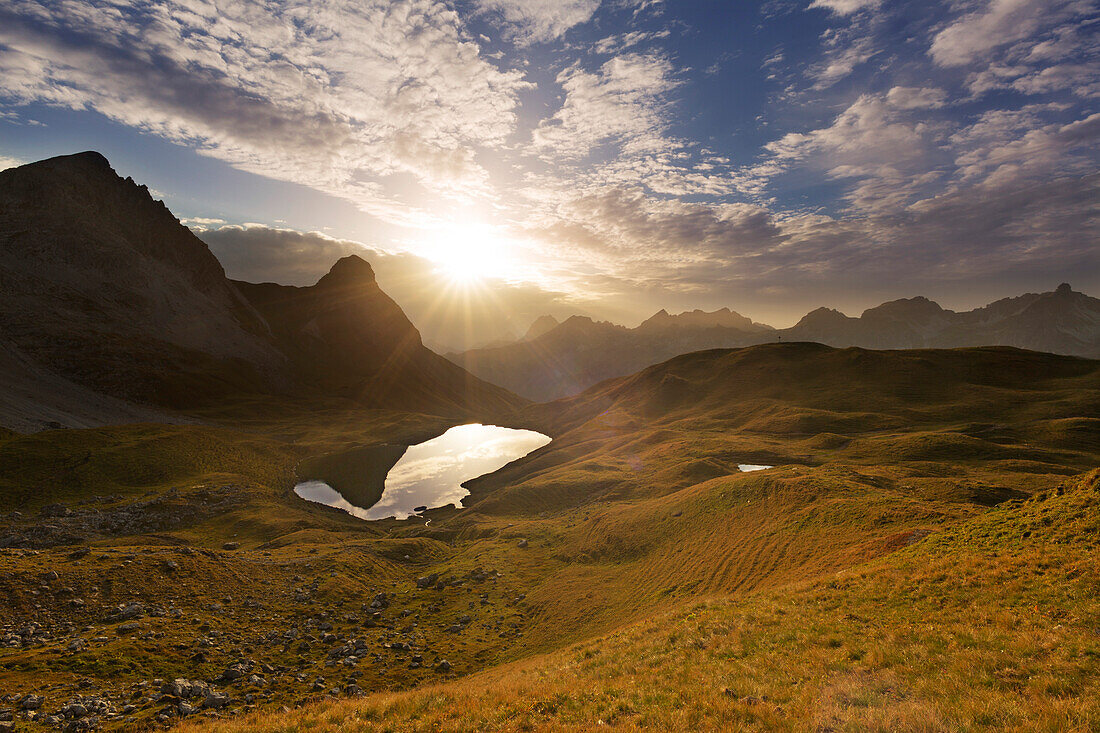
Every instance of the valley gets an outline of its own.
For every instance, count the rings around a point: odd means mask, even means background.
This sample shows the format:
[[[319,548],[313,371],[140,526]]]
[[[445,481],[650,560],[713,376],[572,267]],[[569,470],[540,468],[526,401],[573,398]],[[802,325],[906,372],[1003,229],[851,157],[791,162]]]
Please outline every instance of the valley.
[[[664,348],[685,349],[547,402],[526,399],[434,354],[361,257],[343,256],[315,285],[299,287],[231,281],[204,245],[141,186],[116,176],[102,157],[88,152],[0,172],[0,282],[13,294],[0,310],[0,336],[11,348],[0,372],[22,391],[0,405],[0,730],[552,730],[631,729],[890,730],[1093,730],[1100,722],[1099,554],[1100,361],[997,344],[957,348],[875,349],[786,340],[698,350],[670,337]],[[446,480],[450,494],[380,505],[404,457],[471,424],[530,432],[522,450],[496,453],[489,433],[466,442],[496,462]],[[299,495],[295,488],[310,480],[336,487],[349,504],[382,515],[369,521]],[[726,312],[691,316],[699,327],[768,329]],[[646,328],[663,332],[679,317],[667,316]],[[429,451],[413,478],[441,459]],[[568,323],[536,335],[537,345]]]

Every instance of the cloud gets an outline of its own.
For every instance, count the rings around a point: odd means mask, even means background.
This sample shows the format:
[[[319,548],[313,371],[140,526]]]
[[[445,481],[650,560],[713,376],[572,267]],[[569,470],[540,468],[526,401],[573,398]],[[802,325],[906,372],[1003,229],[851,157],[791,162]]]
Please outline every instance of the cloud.
[[[17,167],[23,165],[25,161],[12,157],[0,155],[0,170]]]
[[[1007,44],[1035,37],[1042,30],[1076,15],[1086,13],[1090,4],[1079,0],[990,0],[982,9],[962,16],[935,35],[930,48],[930,53],[935,62],[942,66],[963,66],[983,60],[993,51]]]
[[[814,0],[809,6],[810,9],[817,8],[826,9],[838,15],[848,15],[867,8],[877,7],[881,0]]]
[[[260,5],[240,0],[222,2],[170,0],[68,3],[64,14],[37,0],[13,0],[0,8],[0,93],[12,104],[40,103],[75,109],[93,109],[125,125],[149,131],[255,173],[303,184],[347,198],[373,214],[404,224],[429,215],[407,203],[418,187],[446,197],[467,198],[485,191],[486,173],[477,161],[477,149],[500,146],[515,129],[519,93],[529,87],[521,72],[502,70],[480,55],[478,46],[465,37],[461,20],[443,0],[370,0],[353,4],[303,6],[288,0]],[[404,188],[382,186],[388,177],[405,174],[412,179]]]
[[[662,56],[631,53],[615,57],[605,63],[594,73],[575,65],[559,73],[557,80],[566,93],[564,104],[552,118],[543,122],[534,132],[533,143],[540,153],[558,158],[578,158],[589,154],[595,147],[607,143],[617,143],[629,152],[655,151],[665,148],[662,135],[667,125],[667,94],[678,85],[671,62]]]
[[[887,103],[894,107],[905,110],[918,109],[938,109],[944,107],[947,103],[947,93],[942,89],[931,87],[911,87],[897,86],[890,89],[886,98]]]
[[[671,34],[667,28],[662,30],[653,32],[635,31],[609,36],[598,41],[593,47],[594,52],[601,54],[616,54],[621,53],[632,47],[659,39],[666,38]]]
[[[750,206],[716,207],[656,200],[637,191],[619,191],[579,199],[568,208],[570,224],[565,228],[547,228],[541,234],[552,247],[559,238],[586,248],[578,258],[590,263],[608,263],[603,279],[587,278],[586,287],[599,287],[625,301],[644,293],[648,298],[685,303],[746,301],[763,292],[785,292],[789,301],[807,309],[821,303],[798,300],[814,293],[833,292],[843,282],[867,291],[889,282],[890,292],[911,294],[937,289],[1006,287],[1004,283],[1038,277],[1062,280],[1072,274],[1094,272],[1095,243],[1100,231],[1095,202],[1100,199],[1100,174],[1038,182],[1015,178],[992,180],[916,201],[900,209],[856,218],[838,218],[811,213],[778,217],[764,209]],[[1063,134],[1092,135],[1083,126]]]
[[[764,147],[784,171],[795,164],[824,171],[834,179],[856,181],[845,197],[855,208],[865,212],[899,208],[917,197],[939,178],[938,165],[945,154],[942,149],[945,128],[922,117],[912,116],[888,103],[888,96],[863,95],[833,120],[832,125],[804,133],[790,133]]]
[[[514,39],[522,43],[545,42],[559,37],[572,28],[590,20],[600,4],[600,0],[475,0],[483,11],[497,14],[512,28],[511,35]]]

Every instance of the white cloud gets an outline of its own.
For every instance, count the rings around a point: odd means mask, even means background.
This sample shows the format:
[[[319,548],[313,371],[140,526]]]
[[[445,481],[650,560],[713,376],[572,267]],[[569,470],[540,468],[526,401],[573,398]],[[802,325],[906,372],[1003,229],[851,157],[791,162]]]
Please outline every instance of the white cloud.
[[[947,93],[942,89],[931,87],[911,87],[897,86],[890,89],[886,98],[888,103],[892,106],[903,110],[916,109],[936,109],[944,107],[947,102]]]
[[[951,23],[935,36],[930,47],[930,55],[940,66],[962,66],[981,61],[992,51],[1007,44],[1034,37],[1039,31],[1087,9],[1089,3],[1078,0],[988,0],[982,9],[965,15]]]
[[[9,101],[94,109],[117,121],[186,144],[251,172],[301,183],[351,199],[366,210],[393,221],[409,221],[424,215],[406,203],[412,190],[384,190],[379,181],[395,174],[409,174],[412,183],[444,196],[468,197],[485,191],[487,174],[477,161],[477,149],[500,146],[515,129],[518,94],[529,86],[519,72],[503,71],[480,55],[478,46],[465,37],[460,18],[441,0],[369,0],[353,4],[320,5],[287,0],[261,5],[243,1],[84,2],[67,4],[65,13],[55,13],[46,1],[14,0],[0,10],[0,42],[8,47],[0,57],[0,91]]]
[[[513,27],[512,35],[517,40],[524,43],[543,42],[558,38],[570,29],[590,20],[600,4],[600,0],[476,0],[483,11],[499,14],[502,19]]]
[[[615,142],[631,153],[654,152],[664,149],[666,145],[662,136],[669,120],[665,113],[668,93],[678,85],[672,65],[665,57],[655,55],[625,54],[607,61],[595,74],[574,65],[559,74],[558,79],[566,94],[563,106],[551,119],[543,122],[534,132],[533,144],[540,152],[557,157],[576,158],[584,156],[600,144]]]
[[[940,177],[937,171],[944,129],[941,125],[908,115],[877,95],[863,95],[833,120],[832,125],[804,133],[791,133],[765,146],[784,171],[794,164],[824,171],[833,178],[853,181],[854,185],[846,196],[853,206],[864,211],[895,210],[919,195]]]
[[[5,170],[23,165],[25,161],[16,158],[0,155],[0,170]]]
[[[819,8],[829,10],[839,15],[849,15],[863,9],[876,7],[880,4],[881,0],[814,0],[809,6],[809,8]]]

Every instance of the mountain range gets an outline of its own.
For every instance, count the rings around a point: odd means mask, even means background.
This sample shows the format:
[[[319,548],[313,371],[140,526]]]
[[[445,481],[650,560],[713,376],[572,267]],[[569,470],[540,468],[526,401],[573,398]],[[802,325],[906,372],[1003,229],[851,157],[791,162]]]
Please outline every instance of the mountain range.
[[[147,419],[169,410],[188,409],[240,394],[281,395],[323,394],[351,399],[362,405],[442,412],[472,406],[505,411],[523,402],[502,389],[482,382],[423,346],[419,332],[377,284],[370,265],[354,255],[341,260],[314,286],[301,288],[229,281],[216,257],[146,187],[118,176],[101,154],[89,152],[49,159],[0,172],[0,354],[0,377],[20,392],[0,399],[0,426],[80,426]]]
[[[673,316],[663,309],[634,329],[575,315],[560,324],[547,315],[537,320],[525,338],[507,345],[448,354],[449,359],[476,375],[538,402],[572,395],[605,380],[630,374],[683,353],[708,349],[738,347],[777,341],[807,341],[833,346],[878,349],[946,348],[1003,345],[1038,351],[1095,358],[1100,356],[1100,300],[1072,290],[1066,283],[1053,291],[1004,299],[968,312],[953,312],[924,297],[894,300],[867,310],[857,319],[833,309],[819,308],[809,313],[791,328],[773,329],[725,308],[709,313],[697,310]]]

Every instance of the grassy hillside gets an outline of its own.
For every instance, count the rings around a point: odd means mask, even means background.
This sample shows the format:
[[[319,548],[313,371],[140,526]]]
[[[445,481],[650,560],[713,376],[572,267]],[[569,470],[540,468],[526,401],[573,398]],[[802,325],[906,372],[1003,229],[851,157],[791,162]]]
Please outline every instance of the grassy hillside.
[[[1100,524],[1100,472],[1094,472],[1027,500],[1010,503],[882,558],[812,582],[765,593],[687,603],[601,638],[448,684],[218,723],[185,726],[183,730],[270,731],[400,730],[501,731],[622,729],[866,730],[1096,730],[1100,725]]]
[[[399,728],[589,728],[596,722],[667,726],[861,727],[964,728],[986,719],[959,698],[937,697],[930,671],[955,653],[959,677],[997,648],[1018,649],[1036,625],[1019,620],[1032,590],[1007,606],[997,600],[1013,572],[1056,607],[1085,617],[1087,574],[1053,582],[1092,556],[1092,483],[1058,493],[1100,462],[1095,415],[1100,414],[1100,363],[1006,349],[883,353],[788,344],[687,355],[565,401],[532,407],[515,427],[535,427],[555,437],[550,445],[471,485],[466,509],[433,509],[429,521],[363,523],[341,512],[299,500],[291,491],[299,461],[369,457],[371,445],[419,443],[454,424],[443,417],[265,401],[223,406],[199,416],[213,425],[152,426],[0,436],[1,495],[14,510],[4,531],[27,540],[0,553],[0,605],[12,611],[0,630],[0,689],[41,694],[51,714],[88,687],[111,702],[106,727],[131,728],[200,715],[154,687],[153,679],[199,678],[230,697],[220,714],[289,709],[350,696],[422,688],[506,664],[485,677],[407,696],[370,698],[365,706],[289,714],[287,726],[357,715]],[[1010,719],[1006,693],[995,685],[985,706],[991,720],[1058,728],[1052,707],[1021,704]],[[960,635],[969,614],[975,649],[924,632],[924,622]],[[1071,680],[1068,642],[1051,651],[1056,684]],[[136,600],[146,605],[139,619],[119,618],[118,606]],[[262,680],[221,678],[237,662]],[[1080,717],[1093,708],[1071,699],[1062,706]],[[776,466],[763,472],[741,473],[739,463]],[[1001,568],[1003,552],[1026,553]],[[814,700],[834,700],[823,714]]]

